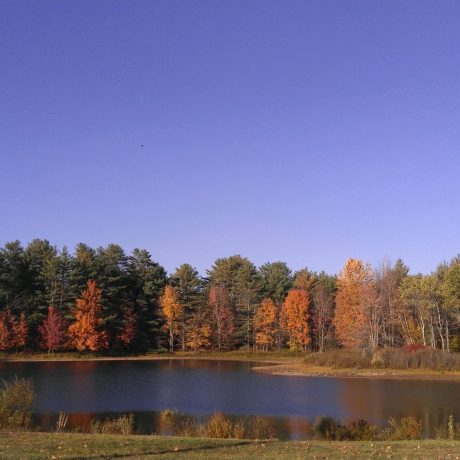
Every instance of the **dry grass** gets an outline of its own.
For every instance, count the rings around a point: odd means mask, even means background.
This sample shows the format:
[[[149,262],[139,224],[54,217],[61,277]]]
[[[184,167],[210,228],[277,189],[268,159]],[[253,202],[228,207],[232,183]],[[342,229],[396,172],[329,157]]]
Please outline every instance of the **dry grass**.
[[[371,368],[380,369],[427,369],[439,371],[460,371],[460,353],[451,353],[428,347],[424,347],[409,351],[402,348],[386,348],[377,350],[373,354],[362,350],[337,349],[328,351],[323,353],[311,353],[305,357],[305,363],[312,365],[331,367],[337,369],[367,369]]]

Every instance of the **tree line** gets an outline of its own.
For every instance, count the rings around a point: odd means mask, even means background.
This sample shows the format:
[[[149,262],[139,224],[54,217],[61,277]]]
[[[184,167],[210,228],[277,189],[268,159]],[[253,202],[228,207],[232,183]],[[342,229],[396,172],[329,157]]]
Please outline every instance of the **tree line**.
[[[442,263],[429,275],[410,275],[408,267],[401,261],[383,263],[376,269],[358,259],[349,258],[338,275],[313,272],[306,268],[293,273],[284,262],[267,263],[259,267],[240,255],[217,259],[203,278],[191,264],[183,264],[170,275],[145,249],[135,249],[128,256],[119,245],[112,244],[94,249],[80,242],[71,254],[65,246],[61,251],[44,239],[35,239],[24,248],[19,241],[8,242],[0,250],[0,350],[77,350],[131,352],[150,350],[228,350],[235,349],[278,350],[282,349],[323,351],[335,347],[366,348],[371,350],[385,346],[423,345],[457,352],[460,347],[460,256]]]

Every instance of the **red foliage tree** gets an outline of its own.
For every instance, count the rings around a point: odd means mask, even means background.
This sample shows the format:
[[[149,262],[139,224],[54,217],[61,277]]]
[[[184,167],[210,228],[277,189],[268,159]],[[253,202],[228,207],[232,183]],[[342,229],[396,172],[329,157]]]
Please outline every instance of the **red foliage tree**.
[[[15,339],[14,332],[15,320],[10,310],[5,310],[0,313],[0,351],[6,351],[12,349],[15,345]]]
[[[25,318],[25,314],[21,312],[19,320],[15,322],[13,326],[14,344],[15,348],[25,348],[28,336],[28,326]]]
[[[62,346],[65,338],[65,331],[62,317],[56,308],[52,306],[48,306],[48,314],[46,318],[39,327],[40,341],[40,347],[43,349],[48,350],[48,353],[51,353]]]
[[[129,346],[135,338],[137,327],[137,316],[132,306],[126,306],[123,312],[123,322],[121,331],[117,339],[125,346]]]

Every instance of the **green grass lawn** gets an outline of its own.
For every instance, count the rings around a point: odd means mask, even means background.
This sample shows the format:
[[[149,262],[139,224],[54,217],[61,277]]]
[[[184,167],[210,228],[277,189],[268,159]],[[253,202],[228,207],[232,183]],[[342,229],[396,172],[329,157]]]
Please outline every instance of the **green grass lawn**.
[[[460,459],[460,442],[429,440],[424,441],[364,442],[340,442],[318,441],[302,442],[231,440],[148,436],[94,435],[62,433],[0,433],[0,459],[99,459],[120,458],[143,459],[264,459],[287,458],[291,460],[308,458],[327,459],[369,458],[384,459],[390,458],[397,459]]]

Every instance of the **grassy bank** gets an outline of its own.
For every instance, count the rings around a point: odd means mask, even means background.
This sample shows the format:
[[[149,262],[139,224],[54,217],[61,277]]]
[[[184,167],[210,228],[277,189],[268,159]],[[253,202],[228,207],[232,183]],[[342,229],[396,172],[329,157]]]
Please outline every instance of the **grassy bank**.
[[[88,360],[92,361],[117,360],[150,360],[173,359],[204,359],[250,361],[271,362],[275,363],[294,362],[300,362],[304,360],[305,354],[300,352],[280,351],[264,352],[239,350],[237,351],[220,352],[214,351],[188,352],[179,351],[174,353],[164,352],[153,352],[137,354],[121,355],[98,354],[90,353],[68,352],[57,352],[50,354],[39,352],[20,352],[12,353],[0,352],[0,361],[83,361]]]
[[[204,459],[209,458],[230,459],[270,459],[287,458],[291,459],[316,458],[342,459],[349,457],[385,459],[389,458],[426,459],[460,458],[460,441],[430,441],[364,442],[337,442],[319,441],[301,442],[229,440],[148,436],[87,435],[63,433],[27,433],[0,433],[0,458],[15,460],[24,459],[97,459],[106,458],[179,459]]]

